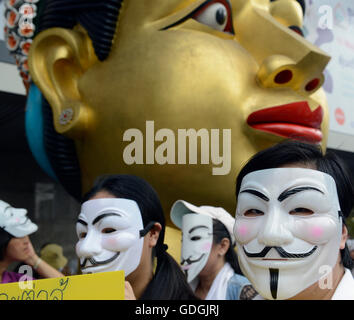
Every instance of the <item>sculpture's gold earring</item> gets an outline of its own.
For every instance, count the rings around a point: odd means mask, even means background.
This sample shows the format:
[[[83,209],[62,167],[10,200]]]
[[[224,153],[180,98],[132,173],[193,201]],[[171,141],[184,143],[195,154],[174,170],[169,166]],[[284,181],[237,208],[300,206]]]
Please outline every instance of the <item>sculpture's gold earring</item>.
[[[71,138],[80,138],[84,132],[93,125],[93,119],[91,111],[85,102],[79,90],[78,82],[80,78],[97,60],[90,40],[85,31],[79,27],[72,30],[60,28],[51,28],[40,33],[36,36],[31,46],[29,54],[29,66],[31,77],[51,106],[53,113],[54,126],[57,132],[66,135]]]

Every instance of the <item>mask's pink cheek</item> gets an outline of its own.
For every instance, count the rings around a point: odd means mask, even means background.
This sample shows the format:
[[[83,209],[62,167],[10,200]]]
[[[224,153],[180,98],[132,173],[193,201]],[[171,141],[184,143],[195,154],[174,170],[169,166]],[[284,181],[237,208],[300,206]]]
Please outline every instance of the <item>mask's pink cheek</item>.
[[[338,227],[337,223],[333,219],[326,217],[319,217],[311,219],[300,219],[295,223],[294,234],[297,237],[308,242],[316,244],[323,244],[327,242],[337,233]]]
[[[309,231],[311,235],[311,237],[316,239],[321,238],[324,232],[323,228],[319,226],[315,226],[311,227]]]
[[[202,251],[205,252],[209,252],[212,246],[212,243],[208,242],[204,244],[203,244],[201,248]]]
[[[238,224],[240,225],[236,225],[234,229],[235,237],[238,241],[242,243],[247,242],[249,233],[249,230],[247,226],[243,224]]]
[[[247,236],[248,232],[248,230],[247,226],[243,225],[240,225],[237,231],[240,235],[242,237]]]
[[[137,240],[137,238],[135,235],[128,232],[122,232],[122,233],[114,235],[113,234],[108,236],[108,235],[105,236],[102,241],[102,246],[106,249],[112,251],[124,251],[132,247]]]
[[[246,221],[243,219],[239,219],[241,220],[236,220],[234,230],[235,237],[238,242],[242,243],[246,243],[250,241],[256,237],[258,232],[259,228],[258,222],[250,221]]]
[[[108,238],[110,239],[106,239],[105,242],[105,246],[108,247],[113,248],[117,248],[119,247],[119,243],[116,238]]]

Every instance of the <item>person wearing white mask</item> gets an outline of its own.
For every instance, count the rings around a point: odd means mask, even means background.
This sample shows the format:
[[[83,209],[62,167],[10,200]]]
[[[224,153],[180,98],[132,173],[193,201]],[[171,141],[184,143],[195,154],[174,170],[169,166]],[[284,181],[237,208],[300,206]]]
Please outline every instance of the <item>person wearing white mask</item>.
[[[251,299],[257,294],[247,279],[242,274],[238,266],[236,253],[234,252],[235,240],[232,230],[234,223],[234,218],[221,207],[203,206],[198,207],[186,201],[178,200],[173,204],[170,214],[173,223],[182,230],[181,267],[185,272],[188,282],[198,298],[205,300],[228,300]]]
[[[146,300],[192,300],[196,299],[176,261],[170,256],[164,243],[165,223],[164,213],[157,193],[147,181],[134,175],[109,175],[100,177],[89,191],[85,194],[76,225],[78,240],[76,247],[76,252],[79,259],[81,272],[85,274],[123,270],[125,277],[125,300],[131,300],[141,299]]]
[[[4,201],[0,200],[0,283],[5,283],[18,282],[24,275],[20,273],[8,271],[9,266],[15,262],[22,262],[35,270],[37,274],[44,278],[49,278],[62,277],[64,275],[38,257],[28,236],[38,230],[38,226],[32,222],[27,216],[27,209],[14,208]],[[26,270],[25,275],[29,278],[34,278],[29,274],[30,270]]]
[[[240,267],[259,293],[266,299],[283,300],[287,299],[302,300],[354,300],[354,281],[350,271],[352,263],[346,243],[348,231],[345,225],[345,218],[349,215],[354,203],[354,190],[351,178],[343,162],[333,153],[324,154],[319,146],[295,141],[287,141],[260,152],[251,158],[238,175],[236,184],[237,206],[234,230],[239,256]]]

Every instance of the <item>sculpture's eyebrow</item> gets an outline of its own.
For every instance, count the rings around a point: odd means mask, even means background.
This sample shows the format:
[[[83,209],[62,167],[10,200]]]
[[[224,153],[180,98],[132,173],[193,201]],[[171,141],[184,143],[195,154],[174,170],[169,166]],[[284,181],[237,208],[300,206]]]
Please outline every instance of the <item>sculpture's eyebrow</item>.
[[[303,191],[312,190],[319,192],[323,194],[324,194],[323,191],[320,190],[314,187],[298,187],[296,188],[295,188],[283,191],[279,196],[278,199],[279,202],[281,202],[287,198],[295,194]]]
[[[191,233],[197,229],[202,228],[210,229],[208,227],[203,225],[198,225],[200,226],[196,226],[190,229],[189,232],[190,233]]]
[[[269,198],[267,196],[260,192],[256,190],[251,189],[247,189],[240,192],[241,193],[249,193],[258,197],[265,201],[269,202]]]

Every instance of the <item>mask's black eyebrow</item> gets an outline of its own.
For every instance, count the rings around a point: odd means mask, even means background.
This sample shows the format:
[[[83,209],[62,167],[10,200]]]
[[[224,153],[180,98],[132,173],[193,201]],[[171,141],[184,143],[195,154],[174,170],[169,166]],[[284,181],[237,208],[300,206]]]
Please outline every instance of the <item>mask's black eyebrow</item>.
[[[116,213],[105,213],[103,214],[102,214],[98,216],[93,220],[92,225],[96,224],[98,222],[102,219],[109,216],[114,216],[123,217],[120,214]]]
[[[247,189],[240,192],[241,193],[249,193],[254,195],[260,198],[265,201],[269,202],[269,198],[262,193],[256,190],[251,189]]]
[[[82,224],[86,226],[88,225],[88,223],[81,219],[78,219],[77,222],[78,223]]]
[[[210,229],[208,227],[203,225],[198,225],[200,226],[196,226],[190,229],[188,232],[191,233],[197,229],[199,228],[203,228]]]
[[[279,195],[278,200],[280,202],[281,202],[290,196],[294,195],[295,194],[303,191],[312,190],[317,191],[323,194],[324,194],[322,191],[314,187],[297,187],[292,189],[286,190]]]

